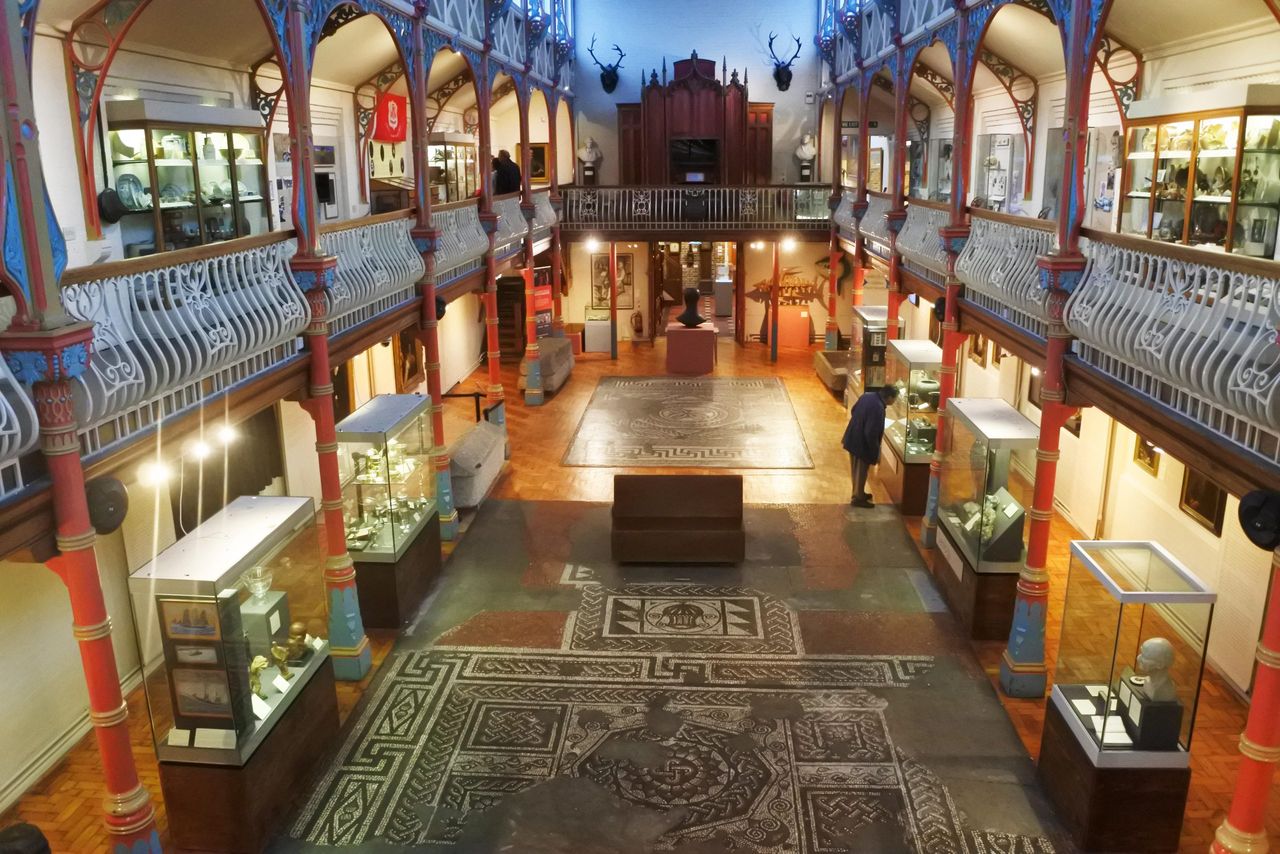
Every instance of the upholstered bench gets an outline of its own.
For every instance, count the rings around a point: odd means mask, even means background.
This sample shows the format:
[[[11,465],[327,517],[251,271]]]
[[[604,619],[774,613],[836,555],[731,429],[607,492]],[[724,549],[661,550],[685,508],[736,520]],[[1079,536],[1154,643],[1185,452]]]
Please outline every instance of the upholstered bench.
[[[557,391],[570,376],[574,367],[573,349],[571,339],[566,338],[544,338],[539,340],[539,359],[541,371],[543,391],[549,393]],[[527,363],[522,359],[520,366],[520,374],[517,387],[522,390],[526,389]]]
[[[462,508],[473,508],[479,506],[501,474],[505,458],[506,440],[505,432],[502,426],[482,421],[449,446],[451,480],[455,506]]]
[[[814,352],[814,368],[819,378],[832,393],[839,394],[843,392],[847,383],[848,372],[847,365],[849,354],[847,350],[824,350]]]
[[[745,531],[743,525],[742,477],[738,475],[615,475],[611,543],[613,561],[620,563],[740,563],[745,557]]]

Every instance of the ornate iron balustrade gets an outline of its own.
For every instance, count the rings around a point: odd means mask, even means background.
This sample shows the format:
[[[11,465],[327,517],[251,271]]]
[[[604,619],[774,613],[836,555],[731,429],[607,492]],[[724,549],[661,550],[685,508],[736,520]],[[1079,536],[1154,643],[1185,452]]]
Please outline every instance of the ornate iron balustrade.
[[[1045,338],[1047,323],[1046,293],[1042,288],[1036,259],[1053,250],[1055,238],[1053,223],[1046,221],[1007,215],[975,209],[971,211],[971,233],[957,261],[956,276],[965,285],[965,298],[1006,321],[1041,338]]]
[[[432,225],[440,234],[437,246],[434,272],[436,286],[442,287],[458,280],[484,266],[484,254],[488,251],[488,238],[483,229],[478,214],[478,198],[432,208]]]
[[[329,310],[331,335],[356,326],[402,303],[416,298],[425,267],[409,233],[413,222],[409,211],[398,211],[322,229],[324,252],[337,256],[338,262]]]
[[[534,243],[551,238],[551,229],[557,219],[557,214],[551,202],[550,189],[541,191],[535,191],[534,196],[535,212],[533,224],[533,239]]]
[[[0,498],[21,490],[25,484],[18,458],[35,448],[39,433],[37,415],[31,398],[17,381],[4,360],[0,358]],[[10,319],[6,317],[3,325],[7,325]]]
[[[1084,362],[1272,463],[1280,463],[1280,347],[1277,343],[1277,326],[1280,321],[1280,270],[1273,264],[1124,236],[1087,231],[1091,259],[1081,282],[1067,302],[1064,322],[1077,340],[1076,353]]]
[[[496,230],[494,249],[495,255],[500,258],[507,257],[521,249],[521,244],[528,234],[530,226],[521,207],[522,201],[519,193],[494,199],[493,210],[499,217]]]
[[[611,229],[634,231],[740,231],[770,229],[805,230],[827,230],[830,224],[828,201],[830,190],[827,186],[800,185],[796,186],[691,186],[570,188],[565,190],[565,205],[562,225],[565,230],[580,231]]]
[[[70,271],[65,277],[61,300],[69,316],[94,323],[94,347],[87,371],[76,381],[75,404],[83,454],[94,454],[191,407],[295,355],[301,347],[299,336],[310,320],[309,305],[287,266],[293,251],[286,232],[176,252],[139,261],[127,261]]]
[[[833,215],[833,219],[836,225],[839,236],[852,243],[857,239],[857,221],[854,216],[853,207],[856,195],[856,190],[846,187],[842,192],[840,201]]]
[[[890,234],[887,222],[887,215],[891,208],[891,201],[888,195],[868,192],[868,208],[859,222],[859,230],[866,242],[867,248],[882,259],[888,260],[890,256]]]
[[[904,266],[919,277],[941,287],[946,283],[947,260],[939,231],[950,222],[950,212],[946,207],[916,200],[911,202],[907,209],[907,216],[897,240],[897,250],[902,255]]]

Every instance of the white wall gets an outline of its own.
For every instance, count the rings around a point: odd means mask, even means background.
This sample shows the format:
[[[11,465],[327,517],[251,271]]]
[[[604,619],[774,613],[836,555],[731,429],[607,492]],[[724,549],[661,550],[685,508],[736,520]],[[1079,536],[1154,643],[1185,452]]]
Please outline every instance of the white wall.
[[[649,243],[627,243],[617,244],[617,256],[631,255],[633,260],[633,297],[632,308],[618,308],[618,337],[620,341],[632,340],[633,335],[632,316],[636,311],[641,314],[643,332],[637,338],[647,338],[649,328],[650,298]],[[594,253],[589,252],[585,242],[575,241],[568,244],[570,271],[570,286],[568,295],[561,300],[564,323],[582,323],[590,305],[591,295],[591,255],[608,255],[608,245],[604,244]]]
[[[773,137],[773,183],[788,183],[797,180],[798,166],[793,154],[804,130],[817,132],[818,104],[805,104],[805,93],[816,93],[820,85],[820,61],[811,40],[816,26],[816,7],[803,3],[778,3],[771,0],[738,0],[729,15],[721,4],[680,0],[654,0],[648,3],[581,3],[576,10],[576,66],[575,92],[578,114],[578,139],[595,138],[603,153],[599,183],[617,184],[618,170],[616,104],[639,102],[642,70],[660,69],[665,58],[669,76],[673,61],[688,58],[695,49],[701,58],[714,59],[718,70],[724,57],[729,67],[747,75],[749,98],[755,102],[775,102]],[[786,58],[794,49],[793,35],[800,38],[804,48],[793,66],[794,78],[788,92],[779,92],[772,78],[772,63],[766,46],[770,31],[776,32],[775,51]],[[599,81],[599,70],[586,51],[594,35],[598,36],[594,54],[606,63],[617,57],[610,47],[616,42],[626,53],[618,87],[612,95],[604,93]]]
[[[480,364],[485,332],[479,294],[473,292],[458,298],[448,304],[445,316],[440,320],[438,329],[440,345],[442,390],[448,391],[472,373]]]

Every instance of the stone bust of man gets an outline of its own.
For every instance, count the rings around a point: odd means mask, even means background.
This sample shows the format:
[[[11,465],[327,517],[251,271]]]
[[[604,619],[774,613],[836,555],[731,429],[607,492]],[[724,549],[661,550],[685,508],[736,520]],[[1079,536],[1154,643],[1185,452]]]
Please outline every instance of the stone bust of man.
[[[602,152],[593,137],[589,137],[584,144],[579,147],[577,151],[577,158],[583,163],[587,165],[593,165],[602,159]]]
[[[1166,638],[1154,637],[1144,642],[1140,647],[1136,662],[1136,669],[1145,676],[1144,692],[1150,700],[1163,702],[1176,700],[1175,686],[1168,672],[1173,663],[1175,655],[1173,645]]]
[[[795,157],[802,162],[813,161],[818,153],[813,134],[807,132],[802,135],[802,140],[795,152]]]

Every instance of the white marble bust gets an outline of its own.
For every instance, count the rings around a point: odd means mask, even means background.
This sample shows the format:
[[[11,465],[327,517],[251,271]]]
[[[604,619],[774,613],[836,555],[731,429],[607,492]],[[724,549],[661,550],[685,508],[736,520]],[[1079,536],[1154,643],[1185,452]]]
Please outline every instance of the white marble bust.
[[[602,159],[602,153],[593,137],[589,137],[586,142],[577,149],[577,158],[583,163],[587,165],[593,165]]]
[[[1172,665],[1175,657],[1173,645],[1166,639],[1154,636],[1141,645],[1136,661],[1136,669],[1145,676],[1144,692],[1148,698],[1154,701],[1171,701],[1176,699],[1176,690],[1168,671]]]
[[[807,132],[802,135],[802,141],[795,152],[795,157],[799,160],[803,162],[811,161],[816,158],[817,153],[817,149],[813,135]]]

